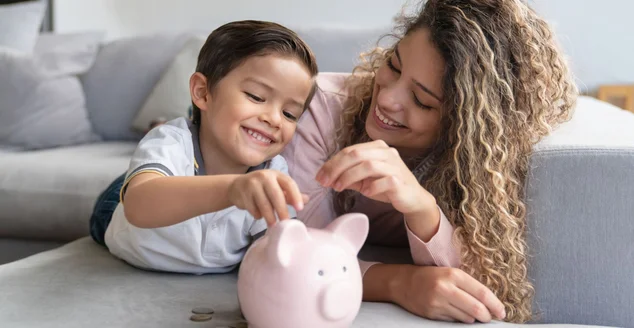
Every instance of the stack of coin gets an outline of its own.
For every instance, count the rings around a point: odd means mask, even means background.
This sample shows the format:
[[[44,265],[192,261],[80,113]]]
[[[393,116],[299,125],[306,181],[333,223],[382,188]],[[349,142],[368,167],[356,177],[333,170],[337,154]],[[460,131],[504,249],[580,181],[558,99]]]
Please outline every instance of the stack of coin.
[[[189,317],[191,321],[199,322],[203,322],[207,321],[212,320],[215,312],[212,308],[204,307],[198,307],[191,310],[193,314]],[[246,320],[241,316],[242,318],[227,326],[218,326],[215,328],[248,328],[248,324]],[[220,320],[221,322],[224,320]]]
[[[202,322],[211,320],[213,317],[214,310],[210,308],[202,307],[197,307],[199,308],[194,308],[192,311],[193,315],[191,315],[190,320],[197,322]]]

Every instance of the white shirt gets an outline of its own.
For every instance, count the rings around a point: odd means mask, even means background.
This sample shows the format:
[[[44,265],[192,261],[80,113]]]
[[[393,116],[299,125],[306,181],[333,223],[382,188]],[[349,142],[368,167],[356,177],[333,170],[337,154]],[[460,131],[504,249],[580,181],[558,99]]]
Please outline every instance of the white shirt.
[[[143,269],[187,273],[221,273],[233,270],[242,259],[249,245],[265,231],[266,223],[263,219],[255,220],[247,211],[238,209],[234,206],[215,212],[202,215],[168,227],[146,229],[133,226],[129,223],[124,214],[124,203],[120,202],[105,233],[105,242],[111,253],[132,265]],[[145,172],[155,172],[165,176],[192,176],[205,174],[198,139],[197,127],[184,118],[178,118],[153,129],[140,142],[132,157],[121,195],[125,193],[128,182],[136,175]],[[265,169],[273,169],[288,174],[287,162],[280,155],[250,170]],[[294,215],[294,209],[289,206],[290,215]]]

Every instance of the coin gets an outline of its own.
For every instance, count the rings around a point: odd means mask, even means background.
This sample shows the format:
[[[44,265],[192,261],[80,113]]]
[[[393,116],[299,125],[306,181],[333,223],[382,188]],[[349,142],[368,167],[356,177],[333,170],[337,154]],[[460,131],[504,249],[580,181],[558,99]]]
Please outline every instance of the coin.
[[[210,308],[204,307],[198,307],[193,309],[192,308],[192,313],[197,314],[213,314],[214,312],[214,310]]]
[[[193,314],[190,318],[191,321],[199,322],[208,321],[212,319],[212,315],[210,314]]]

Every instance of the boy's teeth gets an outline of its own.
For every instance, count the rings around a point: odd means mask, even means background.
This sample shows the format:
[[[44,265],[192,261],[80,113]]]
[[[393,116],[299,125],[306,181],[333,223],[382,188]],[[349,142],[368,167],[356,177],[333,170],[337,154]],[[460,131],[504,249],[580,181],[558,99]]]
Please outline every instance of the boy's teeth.
[[[260,141],[265,142],[271,143],[272,141],[272,140],[267,138],[256,132],[250,129],[247,129],[247,133],[251,135],[256,139]]]

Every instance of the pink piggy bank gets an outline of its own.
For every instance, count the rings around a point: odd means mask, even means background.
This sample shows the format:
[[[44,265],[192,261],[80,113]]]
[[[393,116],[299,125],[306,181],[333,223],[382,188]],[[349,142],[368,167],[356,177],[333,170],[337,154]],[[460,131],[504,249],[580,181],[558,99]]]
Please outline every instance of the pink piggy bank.
[[[346,328],[350,326],[358,313],[362,302],[362,278],[357,256],[368,234],[369,224],[367,216],[356,213],[351,213],[339,217],[324,229],[307,228],[300,220],[286,220],[278,223],[269,229],[264,236],[255,242],[246,253],[239,270],[237,287],[240,306],[250,328]]]

